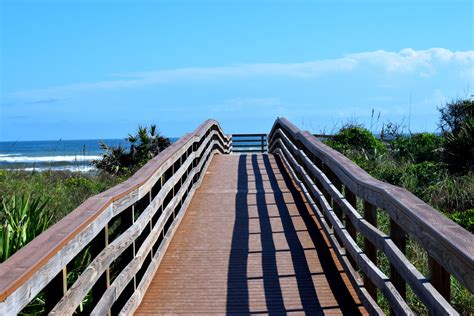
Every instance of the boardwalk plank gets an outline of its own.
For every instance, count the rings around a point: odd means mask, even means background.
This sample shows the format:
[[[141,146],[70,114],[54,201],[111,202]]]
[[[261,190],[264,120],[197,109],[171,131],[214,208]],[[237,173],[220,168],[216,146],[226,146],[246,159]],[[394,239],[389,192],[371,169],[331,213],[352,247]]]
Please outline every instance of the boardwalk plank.
[[[336,315],[366,313],[319,225],[302,196],[273,156],[264,154],[218,156],[214,158],[200,188],[196,193],[182,222],[170,244],[166,254],[139,307],[135,314],[188,314],[192,313],[243,314],[291,313],[297,315],[307,313]]]

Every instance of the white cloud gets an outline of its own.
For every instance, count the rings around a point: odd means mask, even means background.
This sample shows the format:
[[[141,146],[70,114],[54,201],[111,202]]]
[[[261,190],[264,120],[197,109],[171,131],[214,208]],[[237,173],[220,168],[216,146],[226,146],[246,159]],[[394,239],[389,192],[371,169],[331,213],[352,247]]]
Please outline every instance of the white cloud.
[[[397,52],[392,52],[381,50],[369,52],[350,54],[340,58],[319,60],[297,63],[268,63],[242,64],[220,67],[206,67],[184,68],[120,74],[114,74],[119,79],[104,81],[74,84],[31,90],[13,92],[8,95],[9,98],[18,99],[29,102],[41,99],[65,98],[75,94],[84,93],[100,90],[121,89],[175,83],[212,80],[222,80],[240,78],[270,77],[274,78],[281,77],[300,79],[312,78],[332,73],[345,73],[368,69],[375,69],[376,73],[384,72],[389,74],[404,73],[413,73],[422,77],[429,77],[436,73],[438,68],[447,65],[453,68],[462,79],[473,80],[474,58],[474,51],[453,51],[442,48],[433,48],[425,50],[416,50],[407,48]]]

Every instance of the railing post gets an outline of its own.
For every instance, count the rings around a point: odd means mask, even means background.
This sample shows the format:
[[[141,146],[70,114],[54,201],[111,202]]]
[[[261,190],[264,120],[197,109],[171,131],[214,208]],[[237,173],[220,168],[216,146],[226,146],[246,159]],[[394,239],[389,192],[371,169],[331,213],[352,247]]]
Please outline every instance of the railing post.
[[[319,188],[322,192],[327,202],[332,206],[332,199],[330,193],[325,190],[324,187]],[[328,166],[324,163],[323,162],[322,169],[323,173],[328,177],[331,182],[333,180],[330,173],[331,171]]]
[[[173,185],[172,188],[172,198],[176,197],[175,196],[175,185]],[[175,166],[173,163],[172,168],[172,176],[174,176],[175,172],[175,167],[173,166]],[[173,209],[173,220],[174,220],[176,215],[175,214],[175,209]]]
[[[131,211],[132,219],[132,226],[135,222],[135,204],[133,204],[132,207],[132,213]],[[132,261],[136,256],[136,243],[134,239],[132,243],[133,254]],[[135,273],[133,277],[134,291],[137,289],[136,275]]]
[[[342,183],[329,168],[325,165],[325,172],[333,185],[334,185],[336,189],[340,192],[342,191]],[[343,222],[343,213],[341,208],[338,203],[334,200],[333,201],[333,208],[334,212],[340,221]],[[343,244],[341,240],[338,235],[335,235],[338,242],[341,247],[343,247]]]
[[[357,210],[357,197],[346,185],[345,190],[345,197],[348,202],[353,206],[353,208]],[[346,228],[349,234],[356,243],[357,240],[357,233],[355,228],[348,217],[349,216],[345,216],[345,222]],[[349,260],[353,267],[357,267],[355,258],[354,258],[349,253]]]
[[[314,183],[320,183],[317,186],[319,189],[323,194],[328,204],[332,206],[332,199],[329,193],[324,188],[319,181]],[[321,162],[320,169],[323,173],[329,177],[328,172],[330,170],[324,162]],[[322,213],[325,220],[329,228],[333,229],[333,226],[327,214],[323,211]],[[336,238],[341,245],[340,239],[336,233],[335,234]]]
[[[150,234],[152,232],[153,228],[153,219],[151,219],[149,223]],[[149,204],[151,204],[153,199],[152,197],[152,193],[150,189],[148,196],[149,194]],[[153,246],[150,250],[151,258],[153,258]]]
[[[111,268],[107,267],[103,275],[99,277],[94,285],[91,290],[92,292],[92,307],[97,302],[106,290],[110,285],[110,269]],[[109,232],[108,227],[108,223],[104,228],[93,240],[91,244],[91,256],[93,260],[103,249],[107,247],[108,243],[108,234]]]
[[[377,210],[376,206],[364,200],[364,219],[375,227],[377,227]],[[377,266],[377,249],[374,244],[370,242],[367,238],[364,238],[364,252],[371,261]],[[366,289],[373,299],[377,302],[377,288],[371,280],[366,276],[364,276],[364,285]]]
[[[66,265],[51,281],[44,289],[45,293],[45,313],[49,313],[62,298],[67,291],[67,270]]]
[[[398,248],[404,255],[406,252],[406,238],[407,236],[403,229],[390,217],[390,237]],[[390,278],[392,282],[402,298],[406,301],[406,283],[402,276],[397,271],[396,267],[390,264]],[[390,312],[393,316],[395,313],[391,308]]]
[[[451,297],[450,282],[450,275],[433,257],[429,256],[428,260],[429,268],[429,276],[431,284],[435,287],[440,294],[449,302]]]

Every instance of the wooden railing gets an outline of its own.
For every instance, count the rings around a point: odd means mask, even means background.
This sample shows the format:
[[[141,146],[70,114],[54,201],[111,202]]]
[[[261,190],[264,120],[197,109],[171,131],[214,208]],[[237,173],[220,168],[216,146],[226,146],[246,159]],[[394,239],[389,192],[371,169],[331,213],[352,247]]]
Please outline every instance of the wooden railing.
[[[112,313],[131,314],[138,306],[196,189],[199,185],[214,154],[229,152],[230,142],[224,134],[216,121],[208,120],[193,133],[187,134],[150,161],[128,180],[113,188],[89,199],[66,217],[39,236],[1,265],[0,272],[0,315],[10,315],[18,313],[39,295],[45,300],[46,312],[59,315],[71,314],[77,310],[87,296],[90,303],[84,313],[101,315]],[[79,273],[69,273],[74,263],[85,257],[90,255],[90,263]]]
[[[410,286],[414,293],[426,306],[433,315],[454,315],[458,314],[450,304],[450,276],[455,278],[472,293],[474,289],[474,239],[473,235],[404,189],[377,180],[373,178],[343,155],[323,144],[308,132],[302,131],[284,118],[278,118],[269,135],[269,151],[279,155],[300,186],[330,239],[332,245],[363,302],[371,314],[383,314],[377,302],[377,292],[381,292],[389,304],[393,314],[413,314],[406,300],[406,284]],[[429,268],[429,276],[424,275],[406,258],[406,246],[408,238],[414,239],[428,254]],[[384,233],[377,224],[377,212],[385,212],[389,217],[390,234]],[[378,265],[377,252],[383,252],[390,264],[390,272],[387,276]]]
[[[262,152],[267,152],[267,134],[232,134],[231,136],[232,152],[237,153]]]

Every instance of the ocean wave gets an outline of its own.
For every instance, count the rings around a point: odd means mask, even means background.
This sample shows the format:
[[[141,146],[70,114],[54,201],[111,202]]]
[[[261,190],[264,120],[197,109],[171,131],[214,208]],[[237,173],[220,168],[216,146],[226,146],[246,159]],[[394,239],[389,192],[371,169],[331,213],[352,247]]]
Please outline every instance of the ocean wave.
[[[22,154],[18,154],[14,153],[12,154],[0,154],[0,158],[3,157],[10,157],[15,156],[19,156]]]
[[[97,170],[94,166],[76,166],[68,165],[70,166],[52,167],[39,167],[32,168],[34,167],[20,168],[8,168],[4,170],[17,171],[27,171],[29,172],[34,171],[38,172],[51,171],[62,171],[83,172],[88,172],[92,171]]]
[[[26,163],[49,162],[83,162],[95,160],[99,159],[103,156],[87,156],[77,155],[55,156],[41,156],[37,157],[31,156],[0,156],[0,162],[13,163]]]

